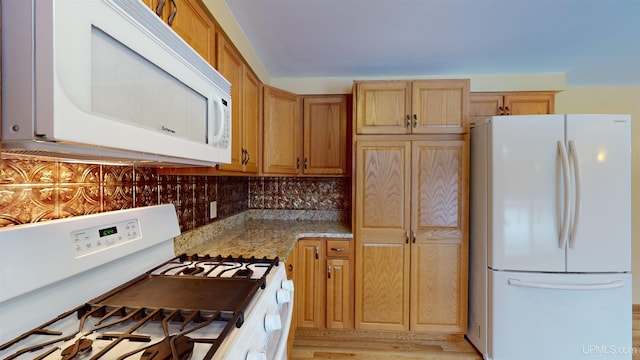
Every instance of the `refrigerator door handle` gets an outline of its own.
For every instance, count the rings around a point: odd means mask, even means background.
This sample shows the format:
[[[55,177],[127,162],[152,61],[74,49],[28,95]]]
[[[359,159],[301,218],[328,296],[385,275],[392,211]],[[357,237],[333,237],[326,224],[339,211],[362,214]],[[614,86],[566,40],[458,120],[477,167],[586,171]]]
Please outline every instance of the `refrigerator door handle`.
[[[569,214],[570,194],[570,190],[569,175],[570,177],[569,163],[566,149],[563,141],[560,140],[557,142],[558,146],[558,151],[560,152],[561,158],[564,194],[563,195],[563,212],[561,224],[561,230],[559,236],[559,248],[565,248],[566,242],[568,236],[569,226]]]
[[[574,213],[569,238],[569,247],[572,248],[575,246],[575,243],[578,226],[578,222],[580,217],[581,201],[581,168],[578,153],[575,142],[571,139],[569,142],[569,154],[571,158],[573,166],[574,176],[574,186],[575,192]]]
[[[532,282],[524,281],[517,279],[513,279],[511,278],[507,280],[508,285],[521,287],[541,289],[560,290],[602,290],[620,288],[624,286],[623,282],[618,280],[607,283],[583,284],[572,284],[550,283]]]

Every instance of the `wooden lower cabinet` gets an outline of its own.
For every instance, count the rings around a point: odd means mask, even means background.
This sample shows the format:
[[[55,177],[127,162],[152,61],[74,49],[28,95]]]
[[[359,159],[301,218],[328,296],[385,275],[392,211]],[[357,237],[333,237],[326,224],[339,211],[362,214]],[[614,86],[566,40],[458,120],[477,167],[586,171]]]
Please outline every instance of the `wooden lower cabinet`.
[[[356,142],[355,207],[355,266],[355,329],[368,330],[421,331],[463,335],[466,330],[467,299],[467,241],[468,141],[464,136],[458,140],[382,140],[360,141]]]
[[[296,262],[297,256],[296,249],[295,246],[293,250],[287,259],[285,265],[287,279],[294,281],[294,295],[293,299],[294,303],[294,310],[292,316],[287,342],[287,353],[292,355],[293,348],[293,344],[295,339],[296,327],[297,322],[296,317],[295,305],[297,300],[297,295],[295,287],[296,285],[296,280],[295,276],[296,272]]]
[[[353,327],[351,266],[350,253],[350,240],[329,240],[325,238],[310,238],[299,240],[297,244],[295,306],[297,328],[320,329],[348,329]]]

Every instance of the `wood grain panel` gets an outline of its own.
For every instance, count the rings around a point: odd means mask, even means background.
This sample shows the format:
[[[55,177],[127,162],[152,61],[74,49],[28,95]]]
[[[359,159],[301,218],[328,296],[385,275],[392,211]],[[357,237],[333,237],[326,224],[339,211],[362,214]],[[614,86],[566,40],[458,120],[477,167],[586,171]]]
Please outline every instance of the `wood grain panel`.
[[[297,95],[273,87],[265,86],[263,95],[264,99],[264,110],[263,126],[264,130],[263,153],[263,173],[287,174],[298,175],[301,154],[302,150],[302,133],[299,109],[298,99]]]
[[[410,179],[406,174],[408,167],[406,163],[409,159],[409,144],[405,142],[386,142],[382,143],[374,142],[360,142],[358,146],[359,163],[358,172],[358,195],[363,199],[357,203],[359,207],[358,216],[361,221],[361,228],[374,229],[392,228],[403,231],[407,228],[408,210],[406,206]]]
[[[413,120],[413,133],[463,133],[467,132],[468,119],[469,83],[469,79],[462,79],[458,80],[448,80],[436,81],[432,80],[424,81],[414,81],[412,84],[412,101],[411,105]]]
[[[338,175],[347,173],[347,111],[348,103],[346,95],[337,95],[333,96],[305,96],[303,100],[304,162],[304,174],[327,174]]]
[[[260,89],[261,83],[257,76],[250,70],[248,66],[243,65],[242,92],[242,127],[243,139],[242,146],[245,150],[246,154],[246,162],[243,168],[243,172],[253,173],[257,173],[259,169],[260,159],[259,141],[260,137],[259,125],[260,123],[260,105],[261,93]]]
[[[324,305],[324,291],[323,287],[324,283],[324,271],[320,267],[320,262],[317,255],[320,253],[321,241],[316,239],[304,239],[299,241],[297,248],[296,275],[298,281],[295,291],[300,295],[296,304],[297,311],[297,326],[301,327],[318,328],[324,326],[322,309]]]
[[[358,263],[359,282],[356,282],[356,328],[363,329],[398,330],[408,330],[408,318],[409,314],[408,303],[409,290],[408,285],[409,274],[408,269],[408,244],[363,244],[356,253],[359,258]]]
[[[359,134],[401,134],[410,133],[410,128],[407,128],[406,123],[410,105],[410,82],[402,81],[370,81],[368,82],[356,82],[355,86],[357,103],[356,108],[356,132]]]
[[[413,146],[414,162],[414,173],[418,205],[417,210],[418,228],[430,227],[449,228],[459,228],[461,214],[459,209],[461,180],[462,173],[460,168],[462,161],[462,148],[458,143],[451,146],[440,143],[414,142]]]
[[[441,331],[453,333],[466,331],[459,325],[465,322],[460,319],[466,312],[460,311],[460,305],[466,306],[466,302],[461,303],[461,295],[467,292],[460,290],[461,280],[460,251],[461,243],[445,243],[431,242],[412,246],[412,263],[414,267],[412,274],[411,294],[412,330],[427,331]]]
[[[351,283],[350,279],[351,277],[350,264],[349,260],[343,259],[327,259],[327,270],[331,275],[327,275],[326,292],[327,299],[326,304],[326,327],[329,329],[336,329],[351,328],[352,322],[351,289],[350,291]]]
[[[215,60],[215,30],[214,23],[208,17],[205,12],[206,10],[201,8],[195,1],[183,0],[174,0],[178,10],[171,26],[174,31],[179,35],[199,54],[208,62],[213,65]],[[164,8],[167,13],[167,19],[173,8],[171,2],[167,1]]]

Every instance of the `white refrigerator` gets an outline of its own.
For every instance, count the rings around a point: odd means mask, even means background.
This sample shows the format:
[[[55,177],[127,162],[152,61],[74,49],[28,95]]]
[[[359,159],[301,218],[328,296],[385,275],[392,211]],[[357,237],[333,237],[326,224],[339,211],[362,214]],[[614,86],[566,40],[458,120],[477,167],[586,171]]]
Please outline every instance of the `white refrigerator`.
[[[493,117],[475,126],[471,131],[469,316],[467,337],[486,359],[511,360],[632,359],[631,240],[631,148],[629,115],[523,115]]]

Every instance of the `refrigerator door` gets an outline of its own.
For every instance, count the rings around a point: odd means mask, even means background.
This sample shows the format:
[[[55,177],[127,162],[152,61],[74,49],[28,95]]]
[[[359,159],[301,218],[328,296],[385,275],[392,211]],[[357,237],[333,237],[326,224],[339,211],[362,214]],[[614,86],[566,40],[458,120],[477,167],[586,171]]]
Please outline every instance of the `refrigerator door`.
[[[489,124],[488,144],[488,175],[489,189],[488,210],[489,214],[488,245],[488,266],[493,269],[508,270],[565,272],[565,248],[561,247],[560,232],[562,221],[564,195],[559,146],[564,143],[564,115],[527,115],[525,116],[502,116],[492,118]]]
[[[573,170],[572,178],[574,191],[571,207],[572,217],[567,253],[567,272],[623,272],[631,270],[631,151],[630,128],[631,120],[629,115],[566,115],[566,138],[571,164],[570,168],[579,165],[578,171]]]
[[[489,299],[488,354],[484,354],[487,358],[495,360],[584,359],[632,359],[631,274],[541,274],[489,271]]]

